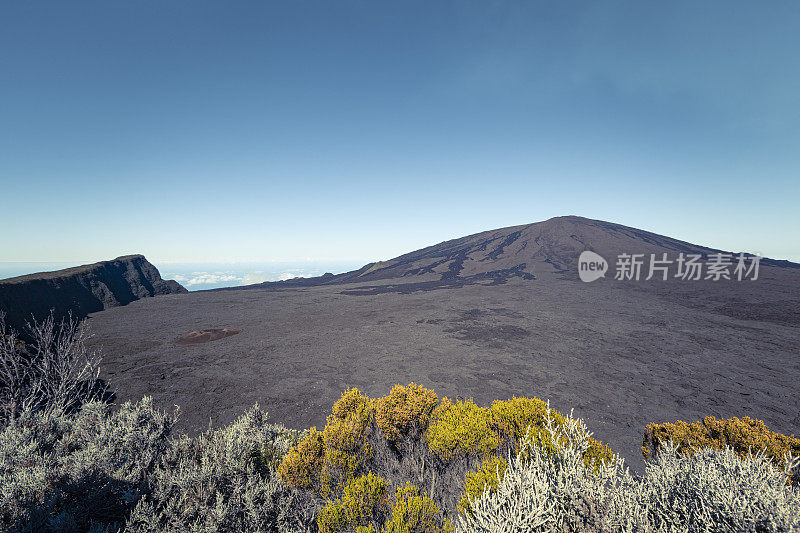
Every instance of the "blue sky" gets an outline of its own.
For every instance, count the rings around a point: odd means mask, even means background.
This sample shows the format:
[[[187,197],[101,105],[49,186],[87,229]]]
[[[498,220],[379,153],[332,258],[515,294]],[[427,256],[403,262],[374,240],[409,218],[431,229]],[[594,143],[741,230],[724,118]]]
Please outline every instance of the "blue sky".
[[[491,1],[430,2],[310,1],[263,2],[149,1],[0,2],[0,204],[0,261],[94,261],[137,252],[159,262],[378,260],[473,232],[574,214],[617,222],[710,246],[800,261],[800,2],[513,2]]]

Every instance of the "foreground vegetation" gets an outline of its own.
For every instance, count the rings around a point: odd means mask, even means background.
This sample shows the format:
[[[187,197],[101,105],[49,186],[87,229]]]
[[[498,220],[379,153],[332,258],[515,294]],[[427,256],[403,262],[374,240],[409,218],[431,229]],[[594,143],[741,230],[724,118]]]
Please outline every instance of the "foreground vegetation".
[[[45,327],[35,346],[21,344],[10,331],[0,330],[0,395],[3,417],[0,432],[0,529],[7,531],[266,531],[373,532],[660,531],[800,531],[800,489],[798,483],[800,439],[770,432],[763,423],[748,418],[651,425],[644,432],[643,452],[648,460],[643,477],[633,477],[616,454],[593,438],[583,422],[550,409],[547,403],[534,398],[514,398],[483,407],[469,400],[450,401],[419,385],[396,386],[383,398],[369,398],[356,389],[345,391],[322,428],[299,432],[269,423],[267,414],[255,406],[228,427],[208,431],[194,438],[170,434],[179,412],[160,412],[149,398],[115,408],[97,399],[96,368],[99,358],[86,350],[80,328],[74,324],[59,328]],[[47,374],[57,361],[71,372]]]

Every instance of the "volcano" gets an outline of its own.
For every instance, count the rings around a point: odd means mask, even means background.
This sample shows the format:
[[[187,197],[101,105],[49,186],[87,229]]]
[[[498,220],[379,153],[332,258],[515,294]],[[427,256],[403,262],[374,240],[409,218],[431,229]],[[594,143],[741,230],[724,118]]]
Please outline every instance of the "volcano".
[[[281,282],[284,286],[332,284],[402,279],[406,282],[435,281],[478,281],[484,279],[506,280],[515,277],[531,280],[538,275],[571,274],[568,278],[577,279],[577,261],[581,251],[590,250],[609,258],[615,258],[622,254],[637,254],[675,257],[679,254],[695,254],[707,259],[711,254],[726,253],[736,257],[739,252],[730,252],[694,244],[623,225],[575,216],[562,216],[540,222],[487,231],[443,242],[385,261],[370,263],[360,269],[334,276],[328,275],[315,278],[298,278]],[[764,258],[760,264],[799,269],[798,264]],[[276,286],[274,281],[260,284],[216,290],[238,290],[249,288]]]

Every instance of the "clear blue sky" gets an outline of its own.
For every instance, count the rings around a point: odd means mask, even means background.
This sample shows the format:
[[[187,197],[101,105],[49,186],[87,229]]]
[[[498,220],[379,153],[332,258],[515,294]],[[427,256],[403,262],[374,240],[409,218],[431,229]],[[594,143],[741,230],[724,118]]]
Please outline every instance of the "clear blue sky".
[[[461,1],[457,2],[291,1],[29,1],[0,1],[0,261],[91,261],[137,252],[155,261],[378,260],[477,231],[574,214],[617,222],[716,247],[800,261],[800,2],[569,2]]]

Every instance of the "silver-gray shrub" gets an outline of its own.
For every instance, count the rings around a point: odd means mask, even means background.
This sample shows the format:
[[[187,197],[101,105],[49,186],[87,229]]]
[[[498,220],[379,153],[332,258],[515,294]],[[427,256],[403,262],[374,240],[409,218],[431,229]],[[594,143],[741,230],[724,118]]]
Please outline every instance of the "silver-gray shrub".
[[[166,451],[159,466],[150,477],[148,495],[139,502],[127,522],[127,531],[304,531],[312,527],[316,502],[282,484],[275,469],[286,452],[303,434],[268,422],[267,413],[255,406],[227,427],[208,431],[194,438],[182,436]]]
[[[673,524],[685,525],[689,531],[739,531],[743,532],[780,531],[800,531],[800,489],[786,485],[792,471],[798,464],[798,459],[790,458],[782,469],[776,469],[763,451],[741,458],[731,447],[720,450],[710,448],[699,450],[690,458],[678,454],[676,446],[668,442],[662,452],[646,468],[646,474],[637,494],[637,505],[648,510],[649,522],[656,528],[668,529]]]
[[[27,325],[30,342],[23,343],[14,331],[7,329],[3,315],[0,311],[0,424],[5,424],[27,409],[55,413],[63,412],[75,408],[98,393],[95,389],[98,384],[100,354],[86,347],[89,336],[85,325],[70,317],[57,324],[52,313],[41,322],[35,320]]]
[[[741,458],[732,450],[702,450],[690,457],[679,455],[673,443],[667,443],[662,453],[648,465],[643,479],[634,478],[617,455],[612,463],[587,466],[581,459],[590,435],[583,422],[570,416],[561,428],[554,427],[552,418],[548,417],[548,428],[553,446],[548,448],[524,438],[516,456],[512,458],[496,493],[488,489],[472,503],[472,514],[460,517],[456,529],[461,533],[493,532],[576,531],[670,532],[687,531],[800,531],[800,492],[787,484],[788,475],[798,460],[791,459],[783,470],[776,470],[762,453]]]
[[[147,480],[169,445],[168,435],[177,415],[155,410],[149,397],[135,404],[125,403],[115,412],[105,403],[89,402],[73,414],[56,413],[28,409],[22,412],[0,432],[0,529],[14,531],[49,531],[102,529],[106,527],[115,530],[124,525],[126,517],[136,502],[147,490]]]
[[[286,487],[279,479],[274,467],[302,434],[267,422],[267,414],[255,406],[231,425],[191,438],[183,435],[175,440],[168,435],[178,416],[155,409],[151,397],[134,404],[126,402],[117,410],[101,402],[89,402],[71,414],[24,410],[0,432],[0,530],[7,531],[246,531],[305,531],[311,529],[319,503]]]

